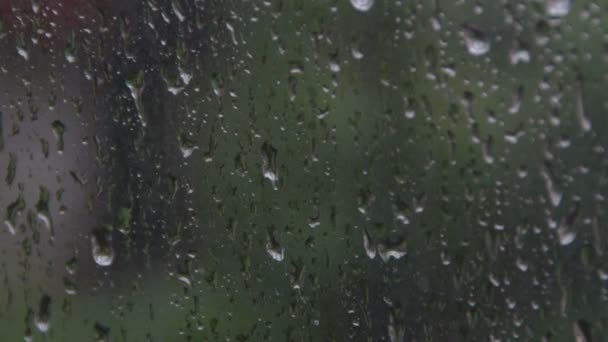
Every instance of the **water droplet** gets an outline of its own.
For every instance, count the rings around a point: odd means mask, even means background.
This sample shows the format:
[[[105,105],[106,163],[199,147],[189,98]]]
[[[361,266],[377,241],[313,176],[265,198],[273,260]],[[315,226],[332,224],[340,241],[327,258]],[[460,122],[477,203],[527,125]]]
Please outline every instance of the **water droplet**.
[[[262,170],[264,178],[268,179],[271,183],[274,190],[278,190],[279,175],[276,162],[277,150],[272,146],[269,143],[265,142],[261,148],[262,154]]]
[[[17,159],[15,154],[11,153],[9,153],[9,162],[7,168],[7,173],[5,179],[6,185],[11,186],[14,180],[16,173],[16,167]]]
[[[66,130],[64,125],[61,121],[57,120],[56,120],[52,122],[52,129],[57,141],[57,153],[62,154],[64,150],[64,136],[65,130]]]
[[[64,286],[64,290],[67,295],[76,295],[77,293],[76,285],[70,279],[66,278],[63,279]]]
[[[50,326],[51,308],[51,298],[47,295],[43,295],[40,301],[38,311],[35,317],[35,324],[37,328],[41,333],[45,333],[49,330]]]
[[[388,262],[392,258],[396,259],[396,260],[400,259],[407,254],[406,243],[405,239],[399,239],[395,241],[386,240],[388,241],[377,243],[377,252],[380,257],[384,262]]]
[[[509,113],[511,114],[515,114],[519,112],[521,108],[522,102],[523,100],[524,90],[523,86],[518,86],[515,90],[511,98],[511,105],[509,109]]]
[[[0,110],[0,152],[2,152],[4,148],[4,142],[3,125],[3,114]]]
[[[274,235],[275,234],[270,233],[267,239],[266,246],[266,250],[267,252],[272,258],[273,259],[277,261],[283,261],[284,259],[284,250]]]
[[[71,64],[72,64],[76,62],[76,41],[75,35],[72,31],[71,39],[67,42],[64,52],[65,57],[67,62]]]
[[[45,226],[51,233],[51,235],[54,235],[54,230],[52,221],[49,209],[49,204],[50,194],[47,188],[40,186],[39,191],[39,197],[38,201],[36,205],[37,217]]]
[[[364,56],[364,54],[357,48],[353,47],[351,50],[351,53],[354,59],[359,60],[363,58]]]
[[[18,198],[7,206],[6,211],[6,215],[4,223],[8,230],[12,235],[16,234],[16,217],[22,213],[25,208],[25,201],[23,195],[19,194]]]
[[[576,107],[576,116],[580,127],[583,132],[587,132],[591,130],[591,122],[585,113],[585,109],[584,107],[582,90],[578,89],[580,90],[577,92]]]
[[[42,153],[45,158],[48,158],[49,152],[49,143],[46,139],[42,138],[40,139],[41,151]]]
[[[194,150],[198,149],[198,146],[197,146],[195,141],[191,138],[187,132],[180,132],[178,135],[178,141],[179,145],[183,158],[187,158],[191,156],[194,151]]]
[[[144,75],[143,71],[139,71],[138,73],[131,76],[125,83],[129,90],[134,101],[139,119],[142,127],[147,127],[147,121],[144,114],[142,95],[145,85],[144,79]]]
[[[173,0],[172,3],[172,8],[173,12],[180,22],[184,22],[186,18],[184,14],[184,11],[181,5],[178,1],[179,0]]]
[[[96,342],[109,342],[110,340],[110,328],[105,326],[98,322],[96,322],[94,326],[94,328],[96,336]]]
[[[192,73],[187,71],[183,66],[179,66],[178,68],[180,76],[180,77],[184,85],[188,85],[192,79],[193,77]]]
[[[359,11],[364,12],[369,11],[373,6],[375,2],[375,0],[350,0],[351,3],[354,8]]]
[[[563,17],[569,14],[571,4],[571,0],[545,0],[545,7],[547,15],[551,17]]]
[[[42,0],[31,0],[32,10],[34,14],[38,14],[40,10],[40,1]]]
[[[515,45],[511,50],[509,55],[510,61],[512,65],[516,65],[522,63],[529,63],[531,59],[531,57],[527,44],[518,41]]]
[[[573,333],[575,340],[575,342],[592,342],[591,338],[592,334],[591,333],[591,326],[587,321],[583,320],[577,320],[573,325]]]
[[[374,259],[377,253],[376,246],[373,241],[367,230],[364,230],[363,235],[363,244],[366,254],[370,259]]]
[[[575,240],[576,236],[576,232],[574,231],[574,227],[578,217],[579,209],[579,204],[578,201],[565,217],[562,218],[558,227],[557,232],[560,244],[563,246],[571,244]]]
[[[30,325],[29,327],[29,323],[26,327],[24,334],[24,340],[25,342],[29,342],[33,341],[32,331]]]
[[[17,52],[24,60],[28,61],[29,59],[29,54],[25,47],[17,46]]]
[[[185,285],[185,286],[190,287],[192,286],[192,279],[190,270],[191,266],[190,267],[191,260],[190,258],[186,258],[183,263],[177,265],[177,269],[176,276],[177,274],[177,279]]]
[[[403,342],[405,333],[404,320],[404,315],[402,310],[399,305],[391,305],[389,310],[388,321],[387,329],[390,342]]]
[[[98,229],[93,232],[91,236],[92,254],[94,261],[100,266],[108,266],[112,265],[115,256],[114,251],[112,244],[112,240],[111,231],[108,227],[103,227],[105,228]]]
[[[546,169],[541,172],[541,176],[543,177],[545,183],[545,187],[549,198],[551,203],[554,207],[558,207],[561,201],[563,195],[554,181],[551,175],[547,169]]]
[[[122,207],[118,209],[116,221],[116,226],[118,231],[124,234],[128,234],[130,232],[131,228],[131,209],[132,208]]]
[[[490,41],[486,34],[479,30],[473,27],[467,25],[463,29],[461,33],[468,51],[470,55],[479,56],[486,54],[490,49]]]

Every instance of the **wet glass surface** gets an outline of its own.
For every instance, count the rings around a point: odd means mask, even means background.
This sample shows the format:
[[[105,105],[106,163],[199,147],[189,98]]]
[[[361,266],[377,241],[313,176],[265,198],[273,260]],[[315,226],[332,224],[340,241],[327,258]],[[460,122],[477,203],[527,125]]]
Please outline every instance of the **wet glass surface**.
[[[604,341],[607,337],[608,280],[606,195],[608,191],[606,122],[608,71],[608,2],[577,0],[492,1],[318,0],[195,0],[149,1],[27,0],[0,2],[0,202],[4,214],[0,243],[0,341],[519,341]]]

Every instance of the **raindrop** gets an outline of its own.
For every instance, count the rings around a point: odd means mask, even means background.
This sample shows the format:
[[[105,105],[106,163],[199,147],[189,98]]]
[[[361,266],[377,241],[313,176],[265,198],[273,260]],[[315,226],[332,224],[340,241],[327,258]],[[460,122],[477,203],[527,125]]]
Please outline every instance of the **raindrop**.
[[[396,305],[391,305],[389,310],[388,321],[387,329],[390,342],[403,342],[405,333],[404,320],[404,316],[403,311],[400,306]]]
[[[262,156],[262,167],[263,177],[270,181],[274,190],[278,190],[279,175],[276,162],[277,150],[272,146],[269,143],[265,142],[261,148]]]
[[[374,259],[377,253],[376,249],[376,245],[374,244],[372,239],[367,230],[363,230],[363,244],[366,254],[370,259]]]
[[[110,340],[110,328],[106,326],[105,326],[98,322],[96,322],[94,326],[95,333],[96,337],[96,342],[109,342]]]
[[[180,22],[184,22],[186,18],[184,14],[184,11],[181,5],[178,1],[179,0],[173,0],[172,3],[172,8],[173,12]]]
[[[7,173],[5,179],[6,185],[11,186],[14,180],[16,173],[16,168],[17,158],[15,154],[11,153],[9,153],[9,162],[7,166]]]
[[[29,54],[25,47],[19,46],[17,46],[17,52],[24,60],[28,61],[29,59]]]
[[[106,227],[95,230],[91,235],[92,254],[94,261],[100,266],[109,266],[113,263],[115,255],[112,243],[111,229],[109,227]]]
[[[573,333],[575,340],[575,342],[590,342],[592,341],[591,336],[592,336],[591,331],[591,326],[587,321],[583,320],[577,320],[573,325]]]
[[[576,236],[576,232],[573,230],[578,217],[579,209],[579,203],[577,202],[574,206],[568,213],[566,216],[562,218],[558,227],[557,232],[560,244],[563,246],[571,244],[575,240]]]
[[[585,113],[585,109],[584,107],[582,90],[578,89],[580,90],[577,92],[576,105],[576,116],[580,127],[583,132],[587,132],[591,130],[591,122]]]
[[[546,191],[551,203],[554,207],[558,207],[561,201],[563,195],[554,181],[551,175],[547,169],[541,170],[541,175],[544,180]]]
[[[271,258],[279,262],[284,260],[284,250],[283,248],[277,240],[273,233],[269,233],[266,244],[266,249],[267,253],[271,256]]]
[[[48,189],[43,186],[40,186],[39,191],[39,197],[38,201],[36,205],[37,217],[45,226],[51,233],[51,235],[54,235],[53,223],[50,215],[49,206],[50,193],[49,193]]]
[[[6,211],[6,215],[4,223],[8,230],[12,235],[16,234],[16,219],[17,215],[21,214],[25,208],[25,201],[23,195],[19,194],[18,198],[7,206]]]
[[[47,295],[43,295],[40,301],[38,311],[35,317],[35,324],[37,328],[41,333],[45,333],[49,330],[50,326],[51,308],[51,298]]]
[[[373,6],[375,2],[375,0],[350,0],[351,3],[354,8],[359,11],[364,12],[369,11]]]
[[[187,158],[191,156],[194,151],[194,150],[198,149],[198,146],[197,146],[195,141],[191,138],[187,132],[180,132],[179,136],[178,134],[178,139],[179,145],[183,158]]]
[[[563,17],[569,14],[571,4],[571,0],[545,0],[545,9],[548,16],[553,17]]]
[[[4,148],[4,142],[3,125],[3,114],[0,110],[0,152],[2,152]]]
[[[384,262],[388,262],[392,258],[396,259],[396,260],[400,259],[407,254],[406,243],[405,239],[400,239],[396,241],[389,241],[381,242],[377,244],[377,252],[380,257]]]
[[[62,121],[56,120],[52,122],[52,129],[54,134],[57,141],[57,153],[62,154],[64,150],[64,140],[65,126]]]
[[[139,71],[138,73],[131,76],[125,83],[129,90],[134,101],[139,119],[143,128],[147,126],[147,121],[144,114],[142,95],[145,85],[144,79],[144,75],[143,71]]]
[[[490,49],[490,41],[486,34],[481,31],[480,30],[466,24],[461,32],[461,33],[469,54],[476,56],[480,56],[486,54]]]

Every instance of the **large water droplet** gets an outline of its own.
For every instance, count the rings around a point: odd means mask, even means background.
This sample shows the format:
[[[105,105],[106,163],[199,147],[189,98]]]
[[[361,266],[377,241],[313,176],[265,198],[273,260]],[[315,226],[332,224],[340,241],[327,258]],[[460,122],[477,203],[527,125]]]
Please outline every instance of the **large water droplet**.
[[[284,250],[273,234],[269,234],[266,245],[266,250],[269,255],[275,260],[278,261],[283,261],[284,257]]]
[[[476,56],[480,56],[486,54],[490,49],[490,41],[486,34],[479,30],[470,26],[465,26],[461,33],[469,54]]]
[[[274,147],[267,143],[264,143],[261,149],[262,151],[262,169],[264,178],[268,179],[271,183],[274,190],[277,190],[278,188],[279,175],[276,162],[277,151]]]
[[[0,110],[0,152],[3,151],[4,147],[4,142],[3,125],[3,114]]]
[[[62,155],[64,148],[64,134],[66,129],[64,124],[60,120],[56,120],[52,122],[52,129],[57,141],[57,152]]]
[[[54,235],[54,231],[53,224],[50,213],[49,208],[49,204],[50,194],[47,188],[40,186],[39,193],[39,199],[36,205],[37,217],[51,233],[51,235]]]
[[[109,266],[113,263],[115,255],[112,243],[111,230],[106,227],[94,231],[91,236],[92,254],[94,261],[100,266]]]
[[[542,170],[541,174],[545,182],[545,187],[549,198],[552,205],[555,207],[559,206],[563,195],[559,188],[555,183],[551,175],[548,170]]]
[[[576,232],[574,231],[574,227],[578,217],[579,209],[579,205],[577,202],[574,207],[570,210],[566,216],[562,218],[558,227],[557,232],[560,244],[563,246],[571,244],[575,240],[576,236]]]
[[[396,260],[400,259],[407,254],[406,243],[405,239],[400,239],[396,241],[388,241],[382,242],[377,244],[377,252],[380,257],[384,262],[388,262],[392,258],[396,259]]]
[[[51,299],[48,295],[44,295],[41,299],[39,304],[39,308],[37,313],[35,317],[35,324],[38,329],[41,333],[45,333],[49,330],[50,326],[51,308]]]
[[[7,171],[5,179],[6,185],[11,186],[14,180],[16,174],[16,170],[17,158],[15,154],[11,153],[9,153],[9,162],[7,167]]]
[[[144,75],[143,71],[139,71],[138,73],[130,77],[125,83],[129,90],[134,101],[139,119],[143,127],[147,127],[147,121],[144,114],[143,102],[142,97],[142,93],[145,86],[144,79]]]
[[[96,322],[94,326],[94,328],[96,336],[96,341],[99,342],[109,342],[110,340],[110,328],[103,325],[98,322]]]
[[[370,10],[373,6],[375,2],[375,0],[350,0],[351,3],[354,8],[359,11],[365,12]]]
[[[367,255],[370,259],[374,259],[377,253],[376,246],[373,241],[367,230],[364,230],[363,235],[363,243],[365,251]]]
[[[569,14],[571,4],[571,0],[546,0],[545,5],[546,13],[551,17],[563,17]]]

